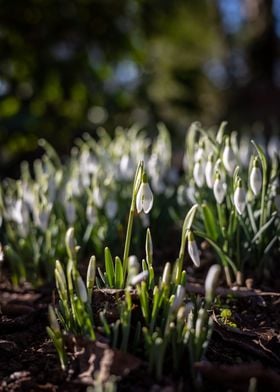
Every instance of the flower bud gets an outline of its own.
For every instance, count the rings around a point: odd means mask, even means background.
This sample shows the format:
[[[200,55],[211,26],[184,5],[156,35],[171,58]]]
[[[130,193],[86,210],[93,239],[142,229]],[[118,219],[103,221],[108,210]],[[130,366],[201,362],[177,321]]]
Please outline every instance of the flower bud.
[[[168,286],[170,282],[171,274],[171,263],[167,262],[165,265],[163,272],[162,281],[162,285]]]
[[[178,310],[182,303],[184,299],[185,295],[185,289],[182,285],[178,285],[176,291],[175,297],[171,307],[171,311],[174,312]]]
[[[48,309],[48,313],[50,324],[50,326],[54,333],[59,333],[60,331],[60,327],[54,310],[53,306],[49,305]]]
[[[242,188],[242,183],[241,179],[238,179],[237,186],[234,193],[234,204],[237,211],[240,215],[242,215],[245,209],[246,205],[246,193],[243,187]]]
[[[216,201],[218,204],[222,204],[224,200],[226,192],[226,185],[221,179],[221,178],[219,171],[216,175],[216,178],[213,187],[213,191]]]
[[[213,299],[215,291],[218,281],[221,270],[221,269],[220,265],[216,264],[211,266],[207,274],[207,276],[205,282],[205,294],[207,302],[209,302],[210,303]]]
[[[251,172],[250,177],[250,186],[255,196],[257,196],[260,192],[262,185],[262,175],[261,171],[259,167],[258,158],[255,158]]]
[[[196,184],[200,189],[204,184],[204,170],[203,166],[201,162],[201,160],[200,160],[195,163],[193,171],[193,177]]]
[[[195,266],[198,267],[200,266],[200,257],[198,248],[196,243],[194,237],[193,233],[190,230],[188,233],[188,252]]]
[[[227,137],[226,142],[225,148],[224,149],[222,158],[224,166],[229,173],[232,174],[233,174],[236,165],[236,161],[234,153],[230,145],[230,142],[229,137]]]
[[[86,303],[88,299],[87,291],[83,280],[80,275],[79,277],[78,275],[77,280],[77,293],[80,300],[84,303]]]
[[[95,256],[92,256],[90,259],[87,271],[87,288],[91,290],[94,286],[96,274],[96,260]]]
[[[74,229],[75,228],[71,227],[66,231],[65,241],[67,252],[70,259],[74,260],[76,255],[76,251],[75,246],[76,248],[76,243],[74,235]]]
[[[133,277],[132,278],[130,282],[132,286],[133,285],[134,286],[141,283],[143,281],[147,280],[149,273],[147,270],[145,270],[143,271],[137,275]]]
[[[210,154],[207,162],[205,168],[205,177],[207,185],[210,189],[212,189],[214,184],[214,167],[213,158],[213,154]]]
[[[146,173],[143,174],[143,175],[141,184],[137,193],[136,200],[136,208],[138,213],[139,213],[143,210],[145,214],[149,213],[153,205],[153,194],[148,183]]]

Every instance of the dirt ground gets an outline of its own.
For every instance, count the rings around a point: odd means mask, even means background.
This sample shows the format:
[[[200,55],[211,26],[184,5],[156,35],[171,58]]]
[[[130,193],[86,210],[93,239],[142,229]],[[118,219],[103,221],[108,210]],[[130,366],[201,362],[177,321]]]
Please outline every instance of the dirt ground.
[[[102,357],[108,348],[102,339],[96,344],[76,340],[69,343],[69,367],[64,373],[61,369],[55,350],[46,333],[48,303],[54,302],[54,290],[51,286],[35,290],[26,285],[14,290],[6,278],[0,282],[0,391],[44,391],[48,392],[61,391],[86,391],[91,384],[94,367],[98,368],[98,355]],[[280,391],[280,293],[243,289],[235,293],[226,289],[218,288],[219,300],[217,306],[213,309],[214,329],[211,342],[204,361],[194,365],[204,381],[205,390],[217,391],[250,392],[267,390]],[[110,369],[118,381],[118,391],[177,391],[192,390],[187,376],[181,379],[171,377],[166,370],[163,380],[158,384],[147,372],[147,365],[142,359],[115,351],[113,363]],[[188,283],[189,292],[203,293],[203,286],[193,281]],[[223,319],[221,311],[230,307],[231,315],[227,320]],[[90,363],[94,351],[96,359]]]

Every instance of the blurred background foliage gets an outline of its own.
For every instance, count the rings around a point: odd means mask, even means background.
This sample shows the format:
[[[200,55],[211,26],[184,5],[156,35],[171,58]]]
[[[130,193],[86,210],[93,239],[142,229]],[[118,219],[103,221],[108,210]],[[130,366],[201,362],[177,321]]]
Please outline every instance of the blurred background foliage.
[[[226,118],[232,127],[253,129],[258,132],[278,133],[280,93],[280,63],[279,50],[280,28],[280,0],[70,0],[0,0],[0,153],[1,175],[13,174],[20,159],[36,157],[38,138],[43,137],[50,141],[62,154],[68,151],[74,138],[86,130],[94,135],[98,126],[103,126],[112,131],[116,125],[128,126],[137,121],[150,132],[159,120],[166,122],[176,141],[181,143],[185,128],[192,120],[199,120],[208,126]]]

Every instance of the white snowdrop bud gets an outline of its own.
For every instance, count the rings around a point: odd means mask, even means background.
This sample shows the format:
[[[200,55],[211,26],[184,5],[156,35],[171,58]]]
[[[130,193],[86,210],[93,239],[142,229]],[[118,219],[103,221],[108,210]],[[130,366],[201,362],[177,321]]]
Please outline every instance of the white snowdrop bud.
[[[174,312],[176,312],[178,310],[182,303],[185,297],[185,289],[182,285],[178,285],[176,291],[175,297],[171,307],[171,311]]]
[[[67,200],[65,204],[65,212],[67,221],[69,225],[71,225],[75,222],[76,218],[76,209],[74,204],[71,200]]]
[[[205,322],[207,319],[207,313],[206,309],[202,308],[200,308],[198,312],[198,315],[195,326],[195,337],[198,338],[199,338],[203,330],[205,323]]]
[[[153,205],[153,194],[148,183],[146,173],[143,174],[142,182],[139,188],[136,198],[136,208],[138,213],[139,213],[143,210],[145,214],[149,213]]]
[[[233,174],[236,165],[236,161],[234,153],[230,145],[230,141],[228,137],[227,136],[225,148],[224,149],[222,158],[223,162],[223,163],[227,171],[231,174]]]
[[[168,261],[165,265],[163,272],[162,281],[162,285],[168,286],[170,282],[171,274],[171,265]]]
[[[259,166],[258,158],[255,158],[253,163],[253,167],[250,174],[250,186],[255,196],[257,196],[260,192],[262,185],[262,174],[260,169]]]
[[[74,229],[75,228],[71,227],[66,231],[65,241],[67,252],[71,260],[72,258],[72,261],[75,257],[76,253],[75,246],[76,248],[76,243],[74,235]]]
[[[48,308],[48,314],[51,328],[55,334],[60,332],[60,327],[54,310],[52,306],[50,304]]]
[[[245,209],[246,205],[246,194],[245,190],[242,185],[242,180],[240,179],[238,179],[237,186],[234,193],[234,204],[237,211],[240,215],[242,215]]]
[[[208,158],[208,160],[205,167],[205,177],[207,185],[210,189],[212,189],[214,184],[214,169],[213,154],[210,154]]]
[[[143,271],[130,279],[132,280],[130,281],[131,285],[135,286],[135,285],[139,284],[143,281],[147,280],[149,274],[147,270],[145,270]]]
[[[221,177],[219,171],[216,175],[216,179],[215,179],[213,187],[213,191],[216,201],[218,204],[222,204],[223,203],[226,192],[226,185],[221,179]]]
[[[210,303],[213,299],[216,287],[218,282],[219,276],[221,272],[221,268],[220,265],[216,264],[211,266],[207,274],[205,282],[205,292],[206,300]]]
[[[83,303],[86,303],[88,298],[87,291],[86,287],[82,278],[80,277],[82,276],[78,276],[77,279],[77,292],[78,296]]]
[[[105,205],[105,208],[106,214],[109,219],[113,219],[116,215],[118,207],[116,200],[110,199],[109,201],[108,199]]]
[[[89,224],[93,224],[97,223],[97,213],[96,209],[93,204],[92,202],[89,202],[86,209],[86,216]]]
[[[96,276],[96,258],[95,256],[91,256],[88,267],[87,272],[87,287],[88,289],[92,289],[94,285]]]
[[[204,184],[204,168],[202,164],[201,160],[200,160],[195,163],[193,171],[193,177],[195,182],[197,186],[201,188]]]
[[[190,230],[188,233],[188,252],[190,256],[191,259],[196,267],[199,267],[200,265],[200,257],[198,248],[196,243],[194,237],[193,233]]]

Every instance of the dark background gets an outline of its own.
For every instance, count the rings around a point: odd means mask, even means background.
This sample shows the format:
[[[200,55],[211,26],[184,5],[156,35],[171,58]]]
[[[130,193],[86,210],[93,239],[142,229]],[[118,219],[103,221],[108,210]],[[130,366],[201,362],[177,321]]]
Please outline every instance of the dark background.
[[[279,50],[280,28],[280,0],[50,0],[0,0],[0,176],[14,174],[20,160],[37,156],[37,139],[44,136],[63,154],[68,151],[75,137],[85,131],[95,134],[97,126],[105,126],[111,133],[116,125],[128,126],[137,121],[152,133],[158,120],[166,122],[174,138],[175,145],[181,143],[186,127],[195,119],[208,126],[225,119],[229,121],[231,129],[248,130],[253,132],[278,133],[280,110],[280,63]]]

